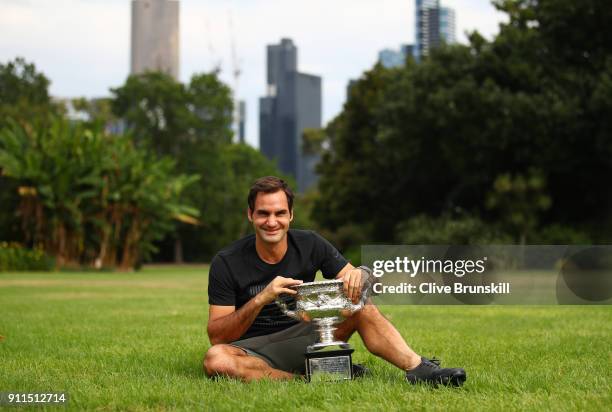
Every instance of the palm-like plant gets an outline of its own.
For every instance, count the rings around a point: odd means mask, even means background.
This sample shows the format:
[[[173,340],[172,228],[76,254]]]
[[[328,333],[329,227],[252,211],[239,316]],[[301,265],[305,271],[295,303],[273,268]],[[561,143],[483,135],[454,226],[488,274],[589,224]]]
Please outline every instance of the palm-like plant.
[[[183,175],[173,176],[173,162],[168,159],[155,159],[141,149],[134,148],[129,138],[105,135],[101,127],[88,128],[57,117],[49,127],[22,126],[14,122],[0,132],[0,169],[2,174],[18,181],[21,200],[17,213],[29,243],[42,247],[56,258],[59,266],[87,264],[114,267],[118,260],[120,269],[132,269],[141,256],[145,256],[153,250],[153,242],[174,228],[174,219],[196,223],[197,210],[180,203],[181,194],[197,177]]]

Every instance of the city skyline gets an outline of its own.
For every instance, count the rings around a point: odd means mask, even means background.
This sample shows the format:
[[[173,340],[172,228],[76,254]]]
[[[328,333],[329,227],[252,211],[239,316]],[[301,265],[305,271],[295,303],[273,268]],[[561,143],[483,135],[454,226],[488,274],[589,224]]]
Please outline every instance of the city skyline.
[[[320,75],[323,79],[323,125],[339,113],[345,100],[349,78],[357,78],[376,63],[378,50],[414,42],[414,0],[350,1],[338,0],[332,4],[317,0],[304,4],[297,1],[250,0],[200,2],[193,0],[180,0],[180,80],[185,82],[195,73],[211,70],[221,62],[221,79],[231,87],[235,86],[231,53],[231,44],[234,37],[239,65],[242,73],[238,83],[238,97],[247,101],[247,142],[258,148],[258,98],[265,94],[266,67],[265,63],[266,45],[286,36],[300,46],[300,71]],[[123,85],[130,69],[130,0],[60,0],[53,2],[38,0],[3,0],[0,4],[0,22],[4,33],[0,40],[0,61],[6,62],[20,55],[34,63],[52,82],[50,91],[56,97],[97,97],[109,95],[109,88]],[[489,39],[497,32],[499,23],[506,19],[485,0],[446,0],[443,4],[456,10],[458,42],[466,43],[463,31],[477,29]]]
[[[439,0],[415,0],[415,29],[416,35],[413,43],[402,44],[399,49],[387,48],[380,50],[378,54],[378,60],[383,66],[388,68],[403,66],[408,56],[412,56],[416,61],[420,60],[421,56],[429,54],[430,49],[438,47],[443,43],[450,44],[456,43],[456,36],[455,27],[456,15],[454,9],[442,5]]]

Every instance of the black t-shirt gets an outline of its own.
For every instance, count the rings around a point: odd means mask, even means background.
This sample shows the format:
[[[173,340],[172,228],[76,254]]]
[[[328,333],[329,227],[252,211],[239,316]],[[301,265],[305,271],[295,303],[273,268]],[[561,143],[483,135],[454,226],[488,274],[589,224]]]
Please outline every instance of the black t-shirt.
[[[325,278],[333,279],[348,262],[330,243],[315,232],[290,229],[288,233],[288,249],[282,260],[275,264],[269,264],[263,261],[256,252],[254,234],[245,237],[222,250],[213,258],[210,269],[208,290],[209,304],[214,305],[241,307],[267,286],[277,276],[289,277],[309,282],[314,281],[316,273],[320,269]],[[274,302],[264,307],[241,339],[273,333],[288,328],[298,322],[284,315]],[[288,298],[290,307],[294,305],[293,298]]]

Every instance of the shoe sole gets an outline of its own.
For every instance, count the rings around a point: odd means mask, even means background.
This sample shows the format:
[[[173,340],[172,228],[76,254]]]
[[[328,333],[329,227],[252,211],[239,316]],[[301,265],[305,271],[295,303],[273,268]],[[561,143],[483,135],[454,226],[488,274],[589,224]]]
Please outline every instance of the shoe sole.
[[[353,379],[357,379],[365,377],[370,375],[371,373],[369,369],[362,365],[356,368],[354,366],[352,372]]]
[[[454,375],[442,378],[440,382],[438,382],[445,386],[451,386],[458,387],[462,386],[465,381],[466,381],[467,377],[465,373],[456,373]]]
[[[413,376],[406,376],[407,381],[412,384],[416,384],[420,383],[427,384],[437,387],[439,385],[457,387],[459,387],[463,385],[467,378],[466,373],[455,373],[457,374],[436,379],[437,380],[418,380]]]

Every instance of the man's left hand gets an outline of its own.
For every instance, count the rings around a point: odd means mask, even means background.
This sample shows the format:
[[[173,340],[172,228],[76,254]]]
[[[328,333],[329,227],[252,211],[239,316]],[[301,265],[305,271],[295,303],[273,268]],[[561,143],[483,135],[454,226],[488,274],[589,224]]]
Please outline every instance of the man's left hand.
[[[359,268],[353,268],[345,273],[342,277],[344,284],[344,292],[351,300],[354,304],[358,303],[361,296],[364,279],[363,280],[362,270]]]

